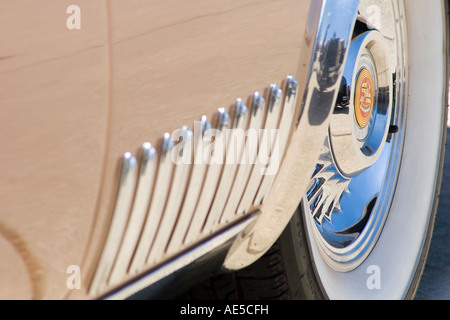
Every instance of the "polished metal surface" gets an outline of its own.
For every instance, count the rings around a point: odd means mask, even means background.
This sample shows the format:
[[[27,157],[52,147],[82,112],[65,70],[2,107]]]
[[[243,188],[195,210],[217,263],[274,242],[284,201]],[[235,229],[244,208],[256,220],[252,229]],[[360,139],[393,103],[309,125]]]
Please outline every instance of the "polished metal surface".
[[[273,136],[260,134],[263,129],[275,130],[284,150],[293,123],[297,83],[293,76],[289,76],[282,83],[285,93],[274,83],[265,92],[267,100],[256,91],[249,100],[250,111],[240,98],[230,109],[230,114],[223,108],[219,108],[216,115],[214,130],[204,115],[200,122],[194,123],[194,133],[186,125],[170,135],[166,133],[157,151],[148,141],[141,146],[139,173],[134,183],[128,183],[123,187],[118,195],[120,199],[128,199],[129,215],[121,216],[121,230],[109,230],[113,238],[104,248],[116,242],[115,250],[109,249],[105,252],[109,257],[110,265],[98,284],[93,283],[91,288],[116,287],[125,280],[147,271],[194,245],[198,245],[213,234],[223,230],[242,218],[242,214],[250,214],[258,210],[250,207],[264,177],[264,167],[259,152],[263,152],[267,156],[273,147]],[[237,214],[237,207],[245,190],[252,193],[248,196],[248,206],[241,214]],[[118,200],[115,214],[124,211],[122,201]],[[267,150],[261,151],[260,142],[271,146]],[[250,191],[249,182],[252,169],[254,180]],[[131,154],[127,153],[125,159],[134,159]],[[122,174],[127,177],[127,165]]]
[[[208,139],[204,136],[206,132],[211,129],[211,125],[208,121],[206,116],[203,116],[194,131],[195,133],[193,149],[194,153],[194,160],[192,167],[191,176],[189,180],[186,193],[183,204],[172,235],[167,248],[167,254],[173,254],[179,251],[182,246],[199,197],[207,168],[207,164],[202,160],[203,154],[202,150],[206,147]]]
[[[312,54],[309,73],[303,99],[298,103],[294,114],[295,128],[291,133],[289,145],[286,149],[284,163],[280,168],[271,188],[271,192],[265,197],[263,205],[259,207],[261,214],[257,220],[243,232],[243,236],[237,238],[224,262],[224,267],[233,270],[248,266],[262,256],[272,245],[281,234],[297,208],[308,185],[313,170],[319,156],[321,147],[328,132],[330,117],[336,103],[359,4],[359,0],[351,0],[339,1],[327,0],[322,2]],[[317,11],[314,5],[311,9],[312,16]],[[239,211],[245,210],[245,206],[240,206]]]
[[[146,262],[149,265],[155,264],[161,261],[169,239],[175,224],[184,196],[191,167],[191,144],[193,140],[193,134],[189,127],[185,126],[181,128],[179,135],[179,144],[174,147],[172,155],[176,154],[177,158],[171,157],[175,164],[174,174],[167,203],[162,216],[160,224],[155,232],[156,232],[155,240],[150,249],[150,252]],[[180,149],[176,150],[179,145],[181,145]]]
[[[246,213],[250,208],[262,182],[267,169],[264,163],[262,163],[261,158],[267,159],[270,152],[273,148],[272,137],[276,138],[279,119],[280,118],[282,103],[282,91],[276,84],[272,84],[266,91],[266,104],[267,102],[265,121],[259,139],[258,159],[252,169],[245,191],[238,207],[238,214]]]
[[[374,30],[362,34],[353,40],[348,56],[347,63],[343,76],[347,86],[347,90],[351,93],[348,105],[335,108],[331,117],[330,126],[330,143],[337,166],[344,175],[351,176],[361,172],[375,163],[382,152],[389,129],[392,109],[393,73],[389,66],[387,46],[381,33]],[[373,95],[372,100],[373,108],[365,126],[361,127],[358,123],[359,101],[355,101],[355,97],[358,95],[357,80],[362,71],[370,74],[373,81]]]
[[[207,233],[211,233],[219,222],[220,216],[228,199],[232,186],[235,181],[235,177],[237,169],[241,162],[244,149],[245,139],[245,133],[244,131],[247,125],[248,113],[247,107],[243,104],[241,99],[238,99],[233,108],[233,121],[230,132],[228,132],[226,137],[227,141],[225,162],[220,180],[220,182],[214,197],[207,220],[203,228],[203,232]]]
[[[408,299],[413,298],[416,285],[423,267],[427,242],[431,236],[433,208],[436,204],[437,187],[440,166],[445,120],[443,107],[446,103],[445,94],[448,84],[448,76],[446,72],[446,57],[444,49],[446,41],[444,1],[396,0],[367,0],[361,3],[360,12],[365,15],[371,12],[365,8],[371,8],[375,5],[381,8],[381,19],[377,25],[382,27],[383,34],[391,36],[391,42],[393,63],[391,70],[395,71],[395,86],[393,122],[398,128],[397,132],[388,136],[389,145],[384,146],[392,148],[390,169],[385,173],[385,182],[377,202],[388,215],[382,227],[382,231],[379,237],[367,238],[368,242],[375,243],[374,247],[359,266],[346,272],[335,271],[323,257],[327,255],[320,247],[319,243],[310,232],[309,238],[311,258],[314,262],[316,275],[321,279],[321,288],[330,299],[373,299],[377,300]],[[372,290],[368,281],[372,269],[377,267],[382,285]],[[316,229],[313,219],[304,219],[309,224],[308,230]],[[377,212],[376,204],[372,213]]]
[[[107,283],[108,277],[113,266],[117,252],[118,251],[130,211],[134,194],[134,188],[137,177],[137,160],[130,153],[126,153],[123,157],[122,162],[120,181],[115,208],[109,230],[102,253],[95,272],[90,288],[90,294],[100,294]]]
[[[328,221],[332,221],[332,214],[341,211],[340,200],[344,193],[349,193],[348,185],[351,180],[345,178],[340,175],[334,166],[332,157],[327,139],[323,148],[314,173],[307,191],[306,197],[308,202],[311,215],[319,225],[323,225],[325,217]]]
[[[240,268],[264,253],[276,239],[289,220],[290,210],[273,210],[274,198],[269,191],[273,188],[279,189],[277,179],[283,158],[301,155],[296,161],[304,163],[299,179],[305,176],[303,187],[301,181],[295,188],[305,188],[308,163],[313,163],[319,154],[318,141],[323,142],[332,105],[336,98],[340,83],[352,24],[337,22],[334,12],[343,5],[345,9],[339,17],[353,17],[356,13],[353,9],[356,1],[346,0],[344,4],[338,4],[333,1],[324,1],[314,47],[309,79],[302,103],[297,102],[298,85],[293,76],[289,76],[280,86],[273,84],[262,95],[255,93],[248,101],[249,111],[240,98],[229,112],[223,108],[219,108],[212,128],[205,116],[192,133],[187,126],[181,129],[183,145],[188,147],[178,149],[170,135],[165,133],[162,145],[156,151],[148,144],[142,145],[141,170],[137,181],[137,161],[133,158],[135,179],[122,186],[114,213],[110,233],[115,240],[106,240],[102,257],[109,262],[107,268],[102,260],[97,267],[96,276],[91,284],[91,291],[97,294],[104,288],[116,288],[123,280],[151,270],[164,261],[165,265],[150,276],[152,282],[183,265],[171,259],[186,250],[201,244],[211,236],[236,234],[242,228],[248,228],[237,237],[237,247],[250,236],[255,240],[244,248],[244,258],[239,261]],[[262,213],[255,219],[242,218],[252,224],[242,223],[226,232],[226,227],[241,219],[242,214],[249,215],[259,209]],[[245,139],[229,140],[234,134],[229,129],[246,131]],[[267,160],[276,156],[276,170],[271,173]],[[182,261],[192,261],[192,251],[187,251]],[[186,156],[182,162],[173,160],[180,152]],[[233,263],[229,258],[225,266],[232,267]],[[255,141],[254,131],[265,130],[257,133]],[[277,215],[282,213],[283,217],[279,220]],[[251,134],[252,143],[247,143]],[[129,171],[124,167],[123,175]],[[265,231],[271,229],[269,237]]]
[[[180,269],[201,258],[216,248],[231,240],[245,228],[249,224],[255,219],[258,213],[256,212],[244,218],[223,232],[218,234],[210,239],[187,251],[178,257],[168,262],[162,267],[155,269],[137,280],[132,282],[110,294],[104,295],[103,300],[121,300],[126,299],[167,276]]]
[[[182,142],[192,142],[193,151],[180,162],[175,161],[173,157],[176,146],[169,135],[165,135],[163,144],[157,151],[148,143],[143,144],[139,162],[128,152],[124,156],[117,199],[108,235],[90,287],[91,295],[103,294],[105,289],[117,288],[132,276],[145,275],[105,298],[124,298],[180,269],[228,240],[236,238],[224,263],[224,267],[233,270],[248,266],[264,254],[281,234],[306,190],[303,204],[323,256],[332,268],[339,271],[354,270],[370,251],[383,227],[399,167],[405,124],[406,57],[400,49],[404,44],[404,31],[400,24],[394,38],[373,30],[350,42],[359,0],[324,0],[322,4],[315,39],[312,35],[315,16],[310,19],[305,37],[315,41],[308,78],[302,101],[298,101],[298,83],[291,75],[279,87],[273,83],[263,96],[256,92],[247,102],[249,110],[239,98],[229,114],[224,108],[219,109],[213,130],[205,115],[192,133],[188,127],[181,128]],[[355,119],[354,93],[335,104],[343,81],[349,94],[353,92],[355,80],[366,69],[373,79],[375,102],[368,123]],[[232,146],[227,129],[252,130],[276,130],[275,140],[269,135],[256,138],[257,143],[248,145],[242,139]],[[270,145],[269,150],[279,152],[280,170],[272,176],[260,161],[258,151],[261,145]],[[382,38],[396,40],[398,62],[388,61]],[[226,162],[233,150],[234,162]],[[395,72],[388,67],[393,64],[398,66]],[[396,86],[392,86],[392,72]]]
[[[200,233],[208,215],[210,207],[216,193],[219,183],[225,160],[226,129],[229,129],[230,125],[230,116],[224,108],[220,108],[216,116],[216,130],[210,130],[204,134],[210,138],[214,137],[214,141],[208,146],[209,148],[203,150],[203,160],[209,162],[200,197],[191,221],[188,232],[185,239],[185,243],[192,243],[198,240]]]
[[[133,254],[139,238],[142,227],[144,223],[153,190],[154,179],[156,172],[156,150],[149,142],[142,144],[141,151],[140,166],[137,186],[132,208],[129,219],[116,260],[115,264],[108,282],[113,285],[119,283],[127,273]]]
[[[227,202],[220,219],[220,224],[225,224],[230,222],[236,214],[237,208],[246,187],[251,172],[257,160],[258,143],[246,143],[245,146],[243,163],[238,168],[234,184],[233,185]],[[265,114],[265,107],[266,105],[265,100],[259,92],[255,92],[249,100],[250,110],[250,121],[248,127],[248,140],[253,141],[258,140],[258,129],[262,128],[263,122],[263,117]]]
[[[141,235],[129,269],[130,273],[135,274],[142,272],[145,267],[145,263],[156,234],[159,224],[161,220],[165,204],[169,194],[172,174],[174,166],[171,157],[171,151],[174,145],[169,134],[166,133],[163,138],[162,146],[161,146],[159,158],[159,165],[153,194]]]
[[[346,0],[344,4],[324,0],[318,31],[315,39],[311,67],[306,90],[302,102],[297,102],[298,93],[297,82],[291,75],[279,86],[273,83],[262,95],[255,93],[249,101],[250,111],[239,98],[229,115],[225,108],[220,108],[216,114],[213,129],[205,116],[192,134],[187,127],[182,128],[183,141],[192,140],[191,161],[176,162],[173,158],[176,147],[169,134],[165,134],[162,145],[157,151],[157,167],[152,178],[149,174],[141,177],[143,185],[145,180],[151,183],[141,187],[139,183],[128,184],[130,203],[136,192],[136,202],[130,218],[122,218],[121,232],[115,233],[117,246],[104,252],[113,263],[115,258],[127,258],[117,262],[109,281],[107,281],[111,270],[97,269],[97,273],[103,276],[90,285],[97,290],[108,285],[112,288],[120,284],[126,265],[130,265],[125,275],[127,279],[149,271],[179,254],[202,243],[211,236],[215,237],[236,221],[247,218],[242,216],[260,210],[261,214],[249,224],[238,224],[247,227],[236,239],[224,266],[229,268],[242,267],[249,264],[263,254],[279,236],[298,204],[298,199],[286,200],[277,196],[281,188],[301,194],[305,190],[310,177],[308,167],[312,168],[317,158],[327,130],[330,112],[339,90],[352,24],[339,22],[335,13],[339,9],[339,18],[345,17],[344,21],[354,21],[356,1]],[[227,129],[264,131],[256,136],[256,145],[239,139],[233,145],[229,138],[232,132]],[[270,156],[278,156],[277,170],[272,175],[265,161]],[[285,156],[289,164],[296,163],[301,164],[292,172],[287,168],[279,167]],[[168,263],[155,274],[162,275],[173,271],[174,264]],[[119,246],[122,237],[135,242],[135,249],[130,251],[132,244]],[[281,174],[281,180],[289,178],[294,185],[281,185],[277,180]],[[134,232],[139,229],[138,223],[142,223],[138,241]],[[148,209],[143,219],[142,209],[147,203]],[[144,189],[149,190],[148,198],[142,195]],[[229,158],[235,159],[227,164]],[[131,262],[127,261],[132,253]],[[274,193],[268,191],[276,189]]]
[[[275,138],[274,144],[278,145],[272,145],[269,168],[270,166],[271,170],[267,171],[260,186],[254,202],[255,205],[259,205],[263,203],[264,198],[270,190],[279,168],[282,162],[287,144],[294,122],[294,115],[297,102],[298,92],[298,84],[293,76],[288,76],[282,86],[284,92],[282,112]]]
[[[396,37],[389,40],[376,30],[370,30],[357,35],[351,45],[343,80],[350,97],[348,104],[337,104],[331,118],[329,136],[325,142],[307,191],[304,201],[305,212],[312,220],[310,229],[320,249],[321,255],[328,265],[335,270],[345,272],[353,270],[361,264],[372,250],[384,226],[399,171],[399,165],[402,155],[405,124],[406,87],[405,83],[406,63],[403,48],[402,30],[397,31]],[[356,98],[362,88],[356,85],[357,79],[361,79],[361,72],[367,72],[362,77],[371,78],[373,85],[373,108],[367,122],[362,121],[358,116],[360,101]],[[395,41],[397,46],[387,44],[386,41]],[[392,133],[388,130],[393,127],[397,128]],[[395,55],[389,51],[394,49]],[[398,61],[390,61],[394,57]],[[392,69],[391,65],[398,66]]]

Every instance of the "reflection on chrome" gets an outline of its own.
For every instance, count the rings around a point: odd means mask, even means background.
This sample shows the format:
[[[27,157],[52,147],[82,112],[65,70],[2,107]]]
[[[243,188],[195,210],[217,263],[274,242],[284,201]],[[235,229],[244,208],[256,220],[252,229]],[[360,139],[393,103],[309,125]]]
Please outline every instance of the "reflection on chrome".
[[[318,224],[322,225],[323,219],[325,218],[332,223],[332,213],[338,213],[341,211],[340,200],[344,192],[349,193],[348,187],[350,180],[345,178],[339,174],[334,165],[328,144],[327,142],[323,148],[315,170],[309,185],[307,193],[307,197],[312,216]]]
[[[282,104],[282,98],[283,92],[276,84],[272,84],[265,92],[266,100],[266,111],[265,122],[263,128],[267,130],[277,129],[278,127]],[[244,193],[238,207],[238,213],[245,213],[251,206],[262,182],[264,177],[263,175],[266,169],[259,161],[253,167]],[[273,146],[269,140],[270,138],[270,133],[259,137],[260,141],[259,146],[267,147],[269,143]]]
[[[179,161],[175,166],[170,190],[160,222],[158,227],[155,231],[155,236],[154,241],[150,248],[150,252],[147,258],[146,264],[156,264],[160,259],[166,249],[167,243],[172,231],[178,215],[182,202],[190,172],[190,166],[183,161]],[[182,126],[181,131],[180,140],[184,143],[191,144],[193,133],[187,126]],[[191,156],[186,152],[180,156]],[[182,153],[185,150],[181,150]]]
[[[336,102],[357,13],[359,0],[323,0],[321,4],[320,13],[315,5],[311,7],[314,18],[318,23],[311,55],[310,64],[303,97],[296,110],[294,116],[295,124],[290,137],[289,146],[285,155],[285,160],[294,166],[282,166],[278,174],[280,178],[275,180],[272,189],[278,191],[270,193],[264,198],[260,216],[256,222],[237,238],[224,262],[224,267],[230,270],[235,270],[249,265],[261,257],[273,244],[282,233],[295,211],[310,180],[310,172],[304,168],[313,168],[319,155],[324,139],[327,135],[330,117]],[[277,196],[281,194],[291,194],[290,198]]]
[[[136,158],[127,152],[123,157],[122,162],[119,188],[115,206],[109,231],[96,271],[91,284],[90,292],[94,294],[99,294],[104,287],[106,286],[110,272],[113,267],[116,255],[119,248],[123,233],[127,222],[129,211],[131,209],[134,192],[134,187],[137,177],[137,171],[138,163]]]
[[[365,260],[376,244],[387,217],[387,213],[394,195],[402,151],[405,126],[405,110],[407,95],[405,82],[407,71],[407,58],[404,51],[404,30],[398,29],[395,38],[387,38],[377,30],[371,30],[364,27],[355,31],[348,55],[338,98],[330,120],[329,134],[323,146],[320,158],[317,163],[302,204],[305,213],[311,227],[309,231],[316,242],[321,256],[330,267],[341,272],[347,272],[355,269]],[[396,20],[401,20],[405,18],[397,14],[403,10],[395,4],[392,9]]]
[[[161,220],[164,206],[169,193],[170,181],[169,177],[172,175],[173,169],[173,165],[170,154],[174,144],[169,134],[167,132],[163,138],[160,155],[159,164],[154,190],[144,226],[131,263],[129,271],[131,273],[138,273],[144,266],[150,248],[154,240],[157,228]]]
[[[109,283],[114,284],[119,283],[122,279],[127,270],[140,234],[141,228],[145,220],[147,210],[153,190],[153,182],[156,171],[156,150],[150,143],[146,142],[141,146],[141,157],[139,174],[137,187],[136,188],[134,201],[129,220],[116,261],[109,280]]]
[[[191,173],[184,199],[174,230],[172,233],[172,237],[169,241],[167,248],[167,253],[172,254],[176,253],[182,245],[191,219],[200,194],[207,167],[205,163],[202,161],[200,162],[194,162]],[[198,124],[197,130],[193,129],[199,134],[194,139],[194,158],[201,158],[202,147],[206,145],[205,132],[211,129],[211,125],[205,116],[203,116]]]
[[[389,130],[392,108],[392,72],[389,68],[384,37],[377,31],[367,31],[356,37],[351,43],[338,101],[331,117],[329,135],[324,145],[306,195],[310,212],[324,241],[333,248],[344,248],[355,242],[362,233],[374,208],[378,194],[382,187],[382,179],[388,167],[388,153],[390,146],[386,141]]]
[[[369,31],[360,35],[352,41],[350,48],[344,73],[344,84],[341,88],[341,94],[336,107],[331,117],[330,126],[330,143],[336,164],[341,172],[348,176],[352,176],[366,169],[376,162],[382,151],[388,134],[392,110],[393,80],[393,71],[389,67],[388,54],[386,41],[379,31]],[[361,99],[365,98],[370,101],[367,116],[363,120]],[[371,93],[364,94],[365,90],[362,83],[362,79],[367,80]]]
[[[298,93],[298,82],[290,75],[283,84],[283,89],[285,93],[282,109],[282,113],[280,118],[278,127],[280,128],[277,133],[275,144],[278,143],[277,147],[273,145],[270,151],[271,152],[270,159],[272,161],[271,166],[276,166],[276,171],[280,165],[280,161],[283,157],[292,126],[293,122]],[[266,195],[267,195],[271,188],[275,178],[275,174],[267,174],[262,182],[253,204],[258,205],[262,204]],[[266,171],[266,173],[270,173],[270,171]]]
[[[211,155],[219,161],[211,161],[208,166],[200,197],[195,209],[185,240],[185,242],[190,243],[197,241],[205,222],[219,183],[224,164],[225,154],[225,149],[224,142],[226,141],[225,137],[225,130],[229,128],[231,120],[230,116],[224,108],[220,108],[216,114],[216,129],[218,130],[213,143],[208,146],[215,152],[209,151],[207,154]],[[208,135],[209,131],[204,134]]]
[[[241,99],[238,99],[233,108],[233,117],[232,130],[226,130],[226,160],[217,190],[214,194],[215,196],[210,209],[210,213],[222,212],[231,190],[239,163],[242,159],[242,155],[244,150],[244,136],[238,135],[235,137],[234,132],[244,132],[246,125],[247,125],[248,111],[247,107],[243,104]],[[208,233],[212,233],[219,221],[221,215],[215,214],[209,214],[202,231]]]
[[[238,167],[233,186],[227,202],[222,214],[220,222],[223,223],[227,223],[231,221],[237,210],[237,207],[246,187],[247,182],[254,164],[256,163],[257,157],[257,148],[258,144],[250,144],[246,143],[244,153],[244,157],[246,154],[246,161]],[[256,131],[257,129],[262,128],[263,122],[263,117],[265,113],[265,100],[259,92],[255,92],[249,99],[250,113],[250,121],[248,126],[248,130]]]
[[[118,197],[102,259],[99,263],[90,290],[91,294],[97,294],[106,288],[118,287],[125,280],[148,271],[180,253],[207,240],[217,232],[249,220],[259,209],[251,203],[258,195],[264,197],[269,191],[292,129],[297,95],[297,81],[289,75],[282,83],[281,88],[273,84],[265,90],[265,98],[256,91],[248,100],[249,110],[241,99],[237,99],[228,112],[225,108],[219,108],[215,115],[214,129],[205,115],[194,123],[193,132],[187,125],[178,129],[171,135],[166,132],[158,148],[147,142],[141,146],[139,161],[129,153],[125,154]],[[244,194],[248,201],[241,212],[237,211]],[[275,162],[276,168],[272,175],[265,175],[273,166]],[[261,143],[270,144],[267,148],[261,147]]]

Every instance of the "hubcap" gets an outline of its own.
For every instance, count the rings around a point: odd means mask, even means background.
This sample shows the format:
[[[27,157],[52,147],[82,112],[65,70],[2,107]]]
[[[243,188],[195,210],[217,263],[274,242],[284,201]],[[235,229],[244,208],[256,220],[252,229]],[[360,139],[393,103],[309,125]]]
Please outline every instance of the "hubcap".
[[[329,132],[314,172],[304,201],[306,209],[313,221],[313,234],[320,248],[325,261],[334,269],[343,272],[352,270],[361,264],[374,246],[384,223],[391,192],[395,185],[399,159],[401,154],[401,139],[404,119],[398,115],[403,112],[403,103],[394,104],[394,100],[403,101],[404,89],[398,90],[396,99],[393,98],[394,90],[394,82],[396,71],[391,69],[389,48],[383,35],[375,29],[361,34],[354,39],[350,47],[343,78],[341,91],[349,95],[338,102],[331,118]],[[393,135],[389,129],[395,126],[399,132]]]
[[[330,126],[330,142],[334,159],[341,173],[347,177],[352,177],[373,165],[381,155],[389,129],[392,108],[391,104],[392,84],[393,77],[387,59],[387,51],[384,38],[378,31],[371,31],[363,34],[352,41],[342,83],[348,87],[346,91],[350,93],[349,103],[345,105],[338,105],[332,116]]]

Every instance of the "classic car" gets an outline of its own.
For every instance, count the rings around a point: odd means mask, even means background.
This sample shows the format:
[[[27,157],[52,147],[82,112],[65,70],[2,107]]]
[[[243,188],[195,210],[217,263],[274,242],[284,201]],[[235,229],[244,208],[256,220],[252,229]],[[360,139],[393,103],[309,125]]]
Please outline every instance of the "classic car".
[[[448,54],[448,1],[398,0],[220,0],[160,1],[20,0],[0,2],[1,147],[0,206],[0,298],[5,299],[352,299],[413,299],[427,258],[439,195],[447,126]]]

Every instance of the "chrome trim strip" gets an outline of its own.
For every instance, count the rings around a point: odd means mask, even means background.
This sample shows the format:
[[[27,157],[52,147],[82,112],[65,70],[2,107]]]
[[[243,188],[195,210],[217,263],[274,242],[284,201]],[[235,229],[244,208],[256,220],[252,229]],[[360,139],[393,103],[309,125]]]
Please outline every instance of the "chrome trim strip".
[[[283,90],[285,91],[284,101],[283,114],[280,123],[281,134],[280,141],[280,148],[281,156],[284,157],[284,152],[287,146],[288,140],[291,134],[294,114],[295,114],[298,96],[298,83],[294,77],[291,75],[287,77],[283,86]]]
[[[168,197],[169,189],[172,178],[173,166],[174,168],[170,154],[174,144],[169,134],[167,132],[163,138],[160,155],[158,171],[151,203],[148,211],[144,227],[137,246],[129,271],[132,275],[142,271],[145,266],[145,262],[156,234],[156,231],[160,223],[165,204]]]
[[[102,289],[119,285],[123,281],[156,265],[181,252],[187,247],[204,238],[231,222],[241,217],[235,211],[245,189],[249,192],[249,179],[253,169],[253,188],[247,197],[250,202],[255,196],[263,177],[261,172],[262,166],[258,164],[258,143],[273,143],[260,133],[263,123],[268,130],[278,128],[278,124],[283,125],[283,149],[291,130],[288,120],[293,121],[292,108],[296,106],[292,98],[296,81],[290,76],[281,84],[286,90],[286,95],[273,83],[265,92],[266,100],[257,91],[249,101],[252,107],[249,120],[249,111],[240,98],[232,107],[232,119],[224,108],[220,108],[216,116],[216,129],[212,129],[205,115],[199,125],[195,124],[200,135],[196,138],[187,125],[180,129],[180,141],[176,146],[167,132],[163,137],[158,160],[156,156],[157,152],[148,142],[143,144],[141,151],[139,177],[129,188],[130,195],[129,222],[125,221],[122,232],[114,235],[118,243],[116,252],[108,250],[112,263],[105,276]],[[246,128],[253,130],[255,140],[245,141]],[[234,132],[228,129],[240,131],[235,140]],[[250,203],[244,212],[251,212]],[[122,205],[118,201],[116,211]],[[181,153],[182,159],[176,158]]]
[[[199,236],[208,214],[212,202],[217,190],[223,167],[225,156],[224,141],[226,141],[225,133],[230,124],[230,116],[224,108],[219,108],[217,115],[215,138],[213,144],[214,152],[221,151],[219,154],[220,158],[208,165],[207,171],[200,198],[198,202],[185,240],[185,244],[190,244],[198,240]]]
[[[120,283],[126,275],[144,223],[152,192],[153,192],[154,179],[156,172],[156,150],[150,143],[146,142],[141,146],[141,157],[138,182],[134,201],[128,224],[126,228],[122,243],[117,256],[115,264],[112,270],[109,282],[110,285],[114,285]]]
[[[265,124],[263,129],[267,130],[276,129],[277,127],[281,109],[281,99],[283,92],[276,84],[272,84],[269,89],[266,90],[267,102],[267,111],[265,119]],[[249,210],[252,204],[263,178],[262,172],[264,169],[259,160],[257,160],[255,165],[252,170],[251,175],[244,194],[238,207],[238,214],[243,214]],[[259,147],[258,154],[260,153],[262,145],[267,145],[267,135],[263,135],[259,137]]]
[[[272,147],[272,152],[278,152],[278,162],[278,166],[281,165],[288,139],[290,135],[292,127],[297,100],[298,92],[298,83],[292,76],[288,76],[284,82],[282,88],[285,93],[283,101],[282,113],[278,128],[277,140],[274,142],[279,144],[279,148]],[[259,205],[263,203],[264,198],[270,190],[276,176],[274,173],[269,175],[265,175],[259,189],[254,201],[254,205]],[[272,153],[270,160],[274,159]]]
[[[222,212],[231,191],[231,188],[234,182],[237,169],[241,160],[244,144],[244,131],[247,125],[248,113],[247,107],[243,104],[241,99],[238,99],[233,108],[234,116],[231,135],[227,133],[227,144],[228,142],[225,159],[226,158],[220,182],[217,190],[207,219],[204,227],[203,232],[207,234],[213,232],[215,227],[218,223]],[[233,136],[234,134],[238,135],[237,136],[236,142]],[[241,132],[242,136],[238,136]]]
[[[220,224],[226,224],[233,220],[239,203],[243,195],[253,167],[257,159],[257,144],[249,143],[246,142],[245,148],[243,156],[245,157],[247,152],[248,161],[244,159],[244,163],[238,167],[238,171],[227,202],[220,219]],[[250,111],[250,122],[248,126],[249,134],[256,133],[262,126],[265,113],[265,107],[266,105],[265,100],[259,92],[255,92],[249,99]]]
[[[185,125],[181,130],[180,136],[182,139],[180,150],[182,154],[180,159],[172,159],[178,162],[175,166],[174,175],[167,204],[159,227],[156,231],[157,235],[151,248],[149,256],[146,262],[150,265],[157,263],[164,253],[179,212],[186,189],[191,166],[190,165],[191,156],[188,152],[192,149],[186,145],[191,146],[193,138],[193,132]]]
[[[102,253],[89,289],[89,293],[93,295],[100,294],[106,285],[108,277],[113,266],[117,252],[119,248],[126,225],[132,204],[137,177],[137,159],[127,152],[123,157],[122,162],[120,181],[115,208],[112,217],[109,230]]]
[[[105,300],[122,300],[128,298],[149,286],[177,271],[207,254],[209,252],[232,239],[238,234],[255,219],[258,213],[255,212],[233,226],[190,250],[184,253],[178,257],[170,261],[163,266],[149,273],[141,278],[110,294],[104,297]]]
[[[183,244],[184,239],[188,231],[189,223],[192,218],[194,211],[200,195],[207,168],[206,162],[202,161],[203,154],[202,152],[207,143],[207,138],[204,137],[205,132],[211,129],[211,125],[206,116],[202,116],[200,124],[200,127],[194,129],[195,136],[194,139],[194,161],[192,165],[192,172],[182,206],[178,219],[167,248],[167,254],[173,254],[179,251]]]

